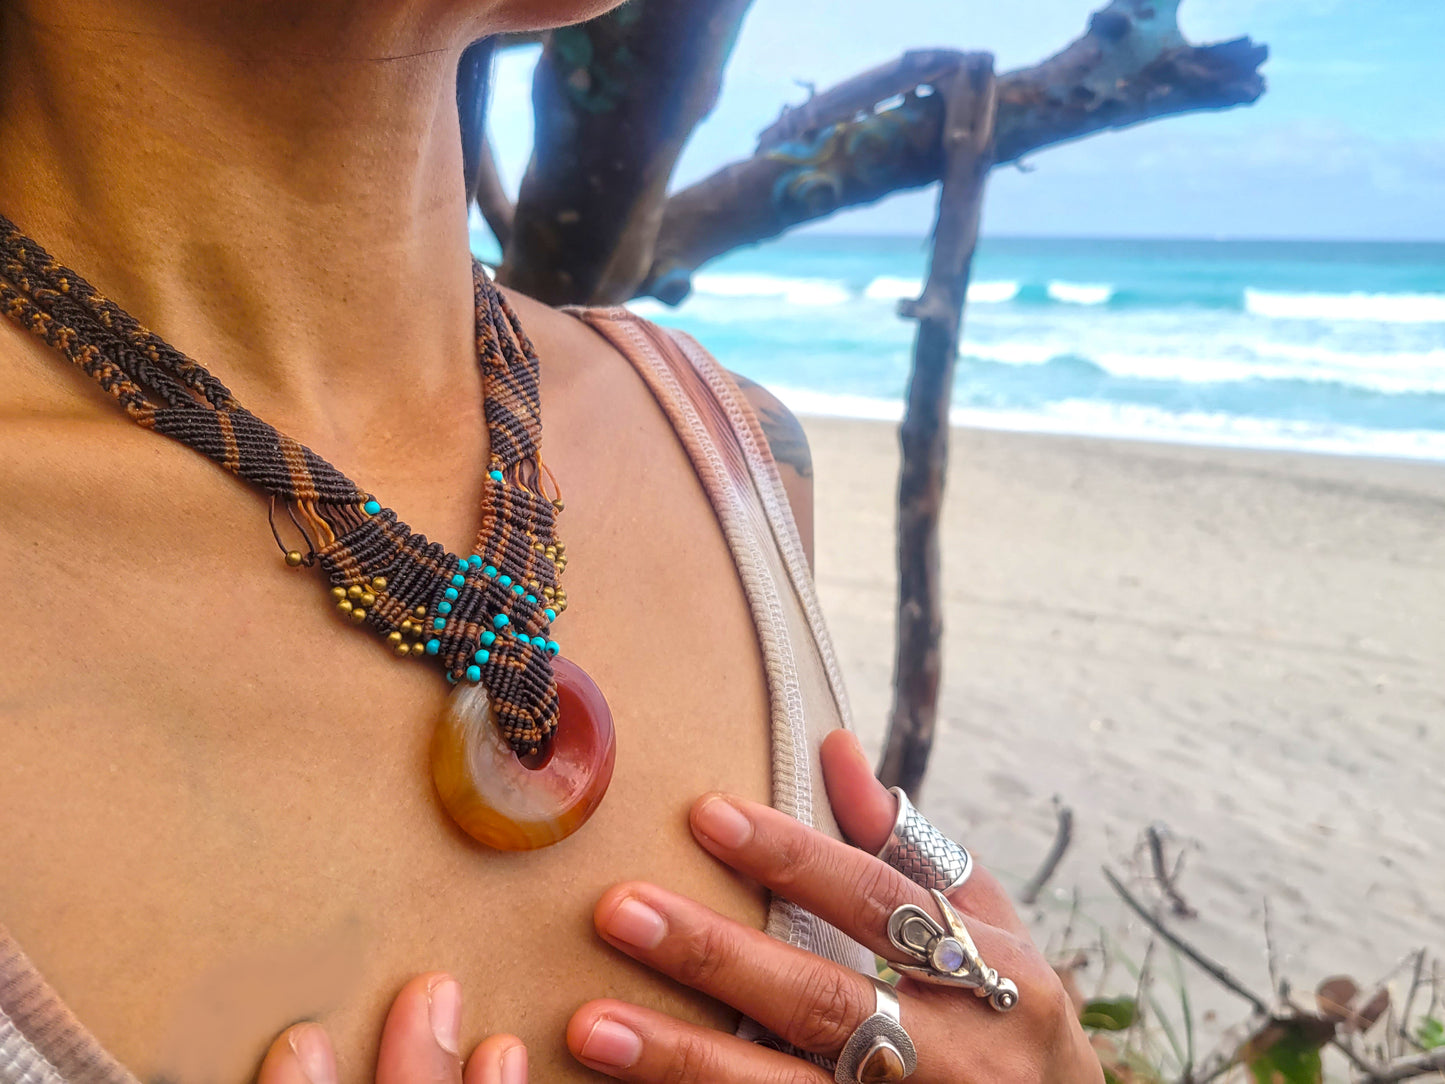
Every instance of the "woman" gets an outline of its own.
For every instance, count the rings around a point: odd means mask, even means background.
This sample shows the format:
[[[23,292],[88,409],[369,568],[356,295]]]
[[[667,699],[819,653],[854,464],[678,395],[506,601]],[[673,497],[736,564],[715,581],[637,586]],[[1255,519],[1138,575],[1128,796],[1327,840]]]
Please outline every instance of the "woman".
[[[393,660],[320,603],[310,573],[274,558],[264,499],[191,449],[131,425],[95,383],[18,324],[0,326],[0,567],[13,618],[11,656],[0,685],[0,921],[0,1079],[247,1080],[273,1036],[298,1019],[316,1018],[272,1047],[267,1080],[455,1079],[458,1052],[489,1032],[515,1032],[541,1081],[586,1075],[561,1038],[594,1069],[647,1040],[615,1074],[634,1079],[826,1079],[801,1059],[729,1038],[736,1016],[717,996],[832,1057],[871,989],[832,963],[811,990],[759,978],[780,963],[771,942],[737,939],[736,972],[688,965],[765,924],[764,885],[788,890],[878,950],[877,904],[929,901],[860,851],[828,850],[830,869],[776,868],[780,856],[823,855],[821,837],[756,805],[767,801],[833,832],[809,750],[840,718],[826,643],[810,631],[811,595],[772,469],[748,443],[756,428],[708,359],[613,313],[579,319],[510,297],[541,358],[542,449],[565,494],[571,608],[557,625],[564,648],[603,688],[621,733],[615,774],[598,813],[567,843],[513,857],[480,850],[447,820],[425,776],[432,725],[448,701],[435,669]],[[420,532],[453,545],[476,535],[491,446],[479,369],[453,82],[461,46],[484,35],[585,19],[608,6],[576,0],[5,0],[0,6],[0,212],[227,386],[239,403],[357,479]],[[919,1042],[918,1080],[1094,1080],[1099,1075],[1058,988],[998,893],[980,876],[959,891],[982,950],[1021,985],[1020,1010],[998,1018],[965,993],[908,993],[904,1021]],[[857,843],[887,832],[892,800],[871,787],[856,749],[833,745],[831,778]],[[751,842],[692,820],[722,864],[696,846],[681,815],[702,791],[736,795]],[[519,1079],[519,1042],[502,1036],[480,1047],[471,1080]],[[843,958],[845,942],[777,906],[769,926]],[[592,905],[607,937],[646,966],[631,966],[591,934]],[[716,447],[739,448],[732,496]],[[395,1002],[384,1043],[377,1028],[398,985],[422,971]],[[721,404],[711,432],[696,417],[702,401]],[[809,511],[803,498],[792,509],[806,537]]]

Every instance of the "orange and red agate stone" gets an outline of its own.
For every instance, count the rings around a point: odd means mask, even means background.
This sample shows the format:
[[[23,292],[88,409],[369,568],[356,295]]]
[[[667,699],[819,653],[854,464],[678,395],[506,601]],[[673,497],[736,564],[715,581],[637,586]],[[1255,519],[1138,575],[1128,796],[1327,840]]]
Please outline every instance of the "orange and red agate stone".
[[[495,725],[485,687],[469,683],[454,690],[432,740],[432,766],[436,786],[446,811],[469,836],[494,849],[516,851],[543,848],[566,838],[583,825],[599,805],[610,782],[615,762],[615,736],[610,710],[598,686],[581,667],[560,656],[550,660],[559,695],[559,723],[548,747],[536,756],[521,758],[508,746]]]

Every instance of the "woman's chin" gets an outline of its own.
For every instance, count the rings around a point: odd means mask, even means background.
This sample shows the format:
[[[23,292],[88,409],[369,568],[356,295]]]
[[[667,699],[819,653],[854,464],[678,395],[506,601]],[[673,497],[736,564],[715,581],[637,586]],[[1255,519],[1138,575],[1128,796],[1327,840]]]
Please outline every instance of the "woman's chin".
[[[572,24],[588,20],[620,6],[622,0],[499,0],[493,9],[492,17],[500,28],[507,32],[514,32],[545,29]]]

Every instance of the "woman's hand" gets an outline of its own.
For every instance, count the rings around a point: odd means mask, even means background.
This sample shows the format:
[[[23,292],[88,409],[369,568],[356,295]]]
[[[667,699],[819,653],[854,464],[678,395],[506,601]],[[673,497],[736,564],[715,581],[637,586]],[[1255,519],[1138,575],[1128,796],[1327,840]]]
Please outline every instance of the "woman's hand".
[[[464,1067],[459,1054],[461,995],[459,984],[445,973],[428,973],[411,980],[396,997],[384,1025],[375,1078],[376,1084],[527,1084],[527,1054],[521,1040],[509,1035],[493,1035],[478,1045]],[[336,1084],[337,1072],[333,1050],[324,1029],[316,1023],[303,1023],[289,1028],[273,1043],[262,1065],[256,1084]]]
[[[604,939],[642,963],[738,1009],[799,1049],[834,1060],[856,1027],[875,1011],[875,987],[861,974],[740,925],[687,898],[646,883],[625,883],[608,890],[595,909],[595,923]],[[979,869],[948,897],[964,916],[983,959],[1019,986],[1018,1008],[1001,1015],[968,991],[904,981],[898,986],[902,1022],[918,1050],[915,1084],[1089,1084],[1103,1080],[1100,1064],[1083,1034],[1059,979],[1032,942],[998,882]],[[897,956],[886,935],[890,913],[906,902],[937,912],[927,892],[872,855],[888,837],[896,802],[874,779],[855,738],[839,731],[823,747],[824,774],[839,827],[864,850],[837,842],[764,805],[715,795],[702,798],[692,810],[692,827],[699,842],[721,861],[817,915],[880,955]],[[808,1061],[627,1003],[604,999],[583,1005],[568,1024],[568,1046],[582,1063],[621,1080],[674,1084],[830,1084],[833,1075]]]

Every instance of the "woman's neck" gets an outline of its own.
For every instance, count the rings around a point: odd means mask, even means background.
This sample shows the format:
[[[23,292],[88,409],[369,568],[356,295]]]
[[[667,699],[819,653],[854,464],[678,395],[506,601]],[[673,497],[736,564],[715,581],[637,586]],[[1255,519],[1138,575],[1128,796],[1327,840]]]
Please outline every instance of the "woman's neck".
[[[214,371],[252,409],[306,440],[344,444],[373,423],[423,414],[432,403],[476,389],[471,284],[454,79],[457,54],[476,28],[454,14],[417,19],[425,4],[406,4],[411,23],[376,15],[377,4],[257,2],[199,5],[187,0],[22,0],[4,5],[0,55],[0,210],[103,292]]]

